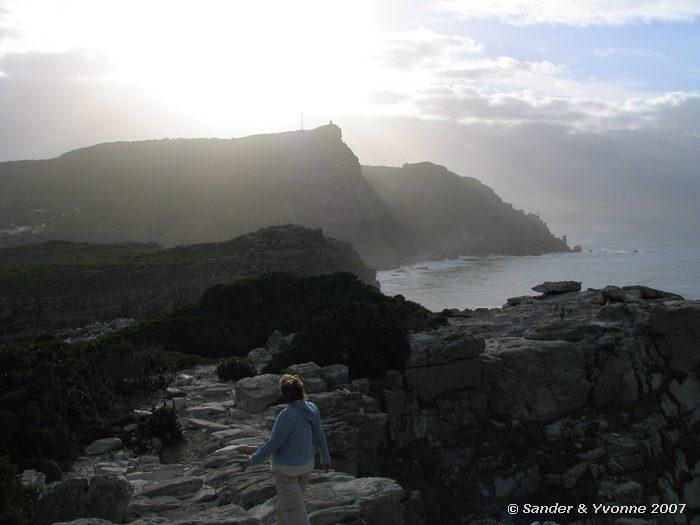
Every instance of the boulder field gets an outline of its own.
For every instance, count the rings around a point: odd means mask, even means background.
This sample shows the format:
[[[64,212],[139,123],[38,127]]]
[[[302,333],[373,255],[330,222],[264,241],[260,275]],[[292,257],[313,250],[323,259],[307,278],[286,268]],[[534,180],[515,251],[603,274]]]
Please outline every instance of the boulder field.
[[[502,309],[445,310],[449,323],[438,330],[408,334],[411,351],[403,370],[388,371],[381,380],[349,379],[340,365],[320,368],[312,363],[299,364],[292,370],[314,386],[311,398],[321,409],[335,472],[315,472],[305,495],[312,523],[400,524],[443,523],[530,523],[537,522],[624,524],[700,524],[700,302],[640,286],[580,291],[578,286],[547,284],[541,296],[511,298]],[[231,383],[219,383],[211,366],[181,373],[169,395],[186,430],[186,453],[157,455],[158,449],[139,456],[119,448],[81,458],[71,478],[43,489],[43,523],[88,523],[69,519],[93,517],[113,522],[195,524],[274,523],[275,490],[267,465],[242,470],[239,463],[267,438],[280,406],[275,375],[261,375]],[[635,512],[595,514],[593,504],[609,509],[621,504]],[[535,512],[508,514],[509,503]],[[545,512],[554,505],[574,513],[552,515]],[[653,504],[664,504],[665,513],[652,514]],[[579,503],[588,506],[585,513],[577,512]]]

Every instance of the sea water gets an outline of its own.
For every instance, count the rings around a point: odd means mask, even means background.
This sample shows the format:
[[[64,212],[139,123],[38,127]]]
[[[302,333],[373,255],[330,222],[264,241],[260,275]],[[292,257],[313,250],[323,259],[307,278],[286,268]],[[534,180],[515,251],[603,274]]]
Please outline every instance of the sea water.
[[[700,246],[666,247],[660,245],[636,249],[623,249],[599,247],[584,250],[580,253],[560,253],[520,257],[510,256],[462,257],[438,261],[428,261],[391,270],[378,272],[377,276],[383,293],[393,296],[399,294],[434,311],[451,308],[501,307],[509,297],[524,295],[538,295],[530,288],[545,281],[572,280],[582,282],[582,288],[601,288],[607,285],[642,285],[681,295],[688,299],[700,299]]]

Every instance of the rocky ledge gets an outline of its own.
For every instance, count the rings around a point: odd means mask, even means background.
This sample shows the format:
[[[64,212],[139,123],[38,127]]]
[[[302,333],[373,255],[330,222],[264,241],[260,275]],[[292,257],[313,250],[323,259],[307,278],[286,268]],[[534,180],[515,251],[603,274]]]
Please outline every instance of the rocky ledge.
[[[700,301],[687,301],[678,296],[640,286],[580,291],[580,284],[569,282],[542,286],[543,295],[512,298],[502,309],[445,310],[449,323],[438,330],[409,334],[410,355],[403,370],[388,371],[380,380],[349,379],[342,364],[321,368],[309,362],[294,367],[314,392],[312,399],[321,408],[336,473],[315,473],[306,495],[312,523],[530,523],[555,519],[560,523],[633,525],[700,523]],[[210,366],[182,374],[169,394],[187,427],[189,459],[161,464],[156,453],[137,457],[118,449],[87,457],[77,467],[76,478],[45,490],[42,500],[47,523],[90,515],[118,522],[128,517],[138,524],[167,523],[183,524],[273,523],[274,489],[267,467],[261,466],[242,472],[238,463],[265,439],[280,408],[275,376],[261,375],[232,384],[218,383]],[[554,505],[645,505],[649,509],[656,503],[670,505],[666,514],[587,515],[507,514],[507,504]],[[78,502],[72,515],[50,514],[62,502]],[[94,510],[107,500],[106,509],[121,509],[119,517]],[[110,501],[104,494],[119,495],[119,502]]]
[[[421,487],[433,523],[455,523],[487,518],[512,523],[528,523],[563,518],[544,514],[512,516],[507,513],[507,504],[572,504],[615,503],[632,505],[685,504],[683,512],[662,515],[642,514],[619,516],[567,515],[563,523],[700,523],[700,302],[641,286],[580,291],[580,283],[568,282],[538,285],[541,296],[512,298],[503,309],[449,310],[450,324],[438,331],[410,334],[411,354],[405,370],[390,376],[376,393],[382,396],[381,406],[389,416],[389,442],[397,457],[392,468],[428,482]]]

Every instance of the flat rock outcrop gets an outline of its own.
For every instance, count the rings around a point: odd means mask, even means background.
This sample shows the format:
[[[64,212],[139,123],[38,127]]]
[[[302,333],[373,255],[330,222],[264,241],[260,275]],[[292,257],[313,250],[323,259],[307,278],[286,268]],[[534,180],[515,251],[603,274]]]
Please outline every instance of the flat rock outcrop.
[[[389,447],[404,451],[393,467],[441,488],[442,492],[425,490],[429,522],[440,523],[486,519],[515,523],[552,520],[553,515],[508,516],[507,503],[623,503],[627,504],[686,503],[684,514],[632,516],[650,523],[700,523],[700,506],[694,494],[700,483],[700,345],[700,302],[643,287],[607,287],[601,290],[576,291],[578,283],[550,283],[540,289],[544,296],[515,298],[502,309],[447,311],[449,325],[438,330],[410,335],[411,352],[405,370],[395,372],[370,387],[371,392],[380,392],[382,410],[388,414]],[[595,523],[618,523],[615,518],[597,516]],[[587,523],[581,516],[571,515],[568,521]]]

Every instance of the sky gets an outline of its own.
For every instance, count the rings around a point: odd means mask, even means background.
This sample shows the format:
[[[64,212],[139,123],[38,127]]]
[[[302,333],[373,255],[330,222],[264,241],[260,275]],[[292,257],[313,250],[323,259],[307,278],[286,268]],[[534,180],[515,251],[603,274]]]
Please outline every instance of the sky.
[[[616,232],[660,237],[700,233],[700,70],[700,0],[222,0],[0,0],[0,161],[52,157],[67,151],[101,142],[176,137],[232,137],[297,129],[312,128],[332,120],[342,127],[344,139],[364,164],[395,165],[428,160],[490,185],[506,201],[543,217],[555,234],[586,235],[592,232]]]

